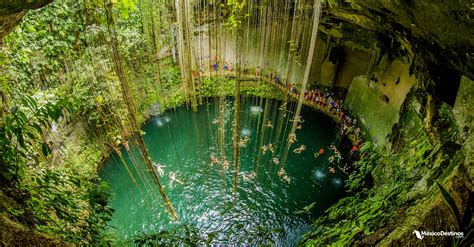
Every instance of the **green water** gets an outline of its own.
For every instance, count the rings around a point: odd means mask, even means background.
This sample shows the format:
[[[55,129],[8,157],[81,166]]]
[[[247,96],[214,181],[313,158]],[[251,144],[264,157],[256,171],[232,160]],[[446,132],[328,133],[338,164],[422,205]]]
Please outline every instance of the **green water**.
[[[126,240],[132,239],[134,235],[144,233],[151,234],[182,224],[193,224],[204,234],[217,231],[216,243],[254,243],[263,229],[282,229],[266,235],[282,246],[293,246],[309,228],[310,220],[322,212],[344,195],[343,184],[344,174],[338,171],[334,174],[328,172],[330,151],[329,144],[339,145],[336,127],[328,117],[311,109],[303,108],[302,114],[304,121],[303,128],[297,131],[297,142],[292,145],[284,168],[292,182],[283,181],[278,174],[279,166],[273,163],[273,158],[283,159],[284,148],[291,125],[290,119],[292,107],[288,105],[287,117],[282,117],[283,111],[279,110],[280,102],[253,98],[245,98],[242,103],[241,120],[241,135],[250,137],[249,143],[241,149],[241,160],[237,192],[233,194],[232,131],[233,108],[230,102],[220,114],[216,100],[208,100],[196,113],[184,107],[164,114],[149,121],[142,129],[145,133],[144,138],[153,161],[164,166],[164,175],[161,179],[167,194],[179,217],[180,222],[173,222],[170,218],[136,147],[132,144],[129,152],[122,149],[125,158],[140,188],[140,192],[134,184],[117,156],[111,156],[105,163],[100,173],[102,179],[110,183],[112,194],[110,205],[116,210],[112,219],[110,231],[120,238]],[[219,140],[220,125],[212,122],[220,115],[225,120],[224,129],[224,147]],[[261,154],[261,145],[273,143],[275,151]],[[316,203],[310,214],[295,212],[314,202]],[[302,144],[306,145],[306,150],[299,154],[292,153],[294,149]],[[223,154],[230,162],[230,168],[226,171],[222,166]],[[171,183],[169,172],[174,172],[182,184],[175,182]],[[263,111],[259,113],[251,112],[249,107],[261,105]],[[313,153],[325,147],[326,153],[315,159]],[[211,158],[214,154],[222,164],[211,164]],[[273,128],[264,126],[271,120]],[[256,174],[256,178],[251,178],[252,171]]]

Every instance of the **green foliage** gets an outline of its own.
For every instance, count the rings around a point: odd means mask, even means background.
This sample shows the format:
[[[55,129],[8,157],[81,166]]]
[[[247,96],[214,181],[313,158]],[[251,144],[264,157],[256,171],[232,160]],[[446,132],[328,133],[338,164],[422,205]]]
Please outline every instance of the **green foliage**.
[[[37,155],[47,156],[50,152],[49,144],[43,141],[37,141],[43,132],[43,128],[50,128],[50,121],[57,121],[62,114],[63,110],[70,110],[70,104],[68,100],[64,98],[55,99],[39,102],[35,98],[25,95],[18,104],[14,106],[11,110],[0,123],[0,144],[2,148],[0,152],[0,161],[2,165],[0,168],[0,184],[7,185],[18,184],[23,174],[24,167],[29,158]],[[35,147],[41,147],[42,153],[37,152],[32,155],[31,150],[35,150]]]
[[[81,1],[67,0],[54,2],[51,6],[35,11],[30,11],[25,17],[16,31],[12,33],[5,38],[5,43],[6,47],[5,52],[10,62],[8,66],[15,69],[10,69],[11,79],[15,81],[16,85],[15,89],[24,92],[33,88],[46,87],[51,87],[60,83],[55,73],[64,70],[63,62],[69,56],[74,56],[79,48],[84,44],[84,37],[82,19],[82,12]]]
[[[227,17],[226,21],[224,25],[231,30],[235,30],[242,27],[242,23],[247,16],[248,18],[249,14],[245,12],[245,8],[247,4],[247,0],[227,0],[226,4],[222,4],[224,8],[223,9],[223,14]]]
[[[42,232],[47,233],[53,236],[61,237],[66,242],[87,244],[102,243],[106,235],[105,228],[106,222],[110,220],[113,211],[107,206],[108,188],[106,184],[97,182],[97,179],[84,177],[75,173],[66,170],[52,169],[45,168],[34,170],[35,175],[27,184],[31,195],[27,202],[27,206],[33,214],[35,222],[36,228]],[[87,204],[83,203],[85,201],[89,202]]]
[[[209,78],[204,78],[202,81],[201,89],[200,93],[202,97],[207,97],[230,96],[235,96],[235,80],[228,78],[218,78],[213,77]],[[265,83],[254,83],[251,85],[241,85],[241,95],[254,96],[268,98],[275,98],[279,99],[283,98],[283,93],[277,89],[270,85]]]
[[[313,246],[329,245],[334,246],[351,246],[357,238],[368,235],[384,226],[389,225],[391,221],[396,220],[397,209],[403,206],[408,200],[408,193],[413,186],[418,181],[419,177],[416,173],[431,160],[438,149],[432,148],[427,139],[419,138],[418,142],[414,141],[397,154],[391,153],[384,149],[374,146],[369,142],[364,144],[361,149],[361,158],[357,164],[357,170],[352,173],[346,183],[347,189],[355,194],[343,199],[327,210],[325,215],[317,219],[313,224],[312,230],[302,238],[302,243]],[[377,181],[384,181],[382,184]]]
[[[450,209],[452,214],[456,220],[457,226],[457,230],[467,234],[462,238],[457,238],[453,239],[453,246],[471,246],[474,241],[474,221],[472,215],[472,211],[473,205],[468,205],[468,208],[464,211],[465,217],[461,217],[460,210],[456,204],[452,196],[437,180],[436,185],[440,191],[443,198]]]

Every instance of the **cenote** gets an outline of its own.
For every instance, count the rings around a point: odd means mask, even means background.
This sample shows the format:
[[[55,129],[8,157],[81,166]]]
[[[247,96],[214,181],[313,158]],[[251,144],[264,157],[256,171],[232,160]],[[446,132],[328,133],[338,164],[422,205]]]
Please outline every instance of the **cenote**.
[[[473,246],[474,240],[472,218],[474,210],[474,137],[474,59],[473,1],[393,0],[133,0],[0,0],[0,246],[400,246]]]
[[[278,173],[281,164],[275,164],[275,159],[283,159],[291,123],[291,110],[285,114],[280,108],[281,102],[269,99],[244,98],[241,108],[241,138],[242,142],[237,190],[233,190],[232,133],[233,105],[229,100],[222,108],[211,98],[194,112],[185,106],[153,118],[143,126],[144,138],[154,163],[162,167],[163,173],[160,179],[180,221],[173,221],[169,215],[136,146],[131,143],[129,151],[122,147],[123,156],[137,183],[136,187],[117,155],[112,155],[104,164],[100,172],[101,178],[110,184],[112,195],[110,205],[115,211],[109,230],[120,240],[131,244],[132,237],[144,234],[155,234],[161,231],[173,229],[185,224],[195,226],[203,236],[215,235],[214,243],[232,244],[241,243],[258,243],[268,238],[280,245],[294,245],[309,228],[309,222],[346,194],[343,188],[344,172],[328,173],[331,143],[338,146],[341,141],[335,123],[328,116],[309,108],[302,108],[303,123],[296,142],[291,145],[285,167],[286,180]],[[316,158],[313,154],[322,148],[328,151]],[[298,154],[292,151],[304,144],[306,149]],[[273,144],[273,152],[269,148],[265,153],[262,147]],[[227,169],[223,163],[226,159],[230,161]],[[217,160],[212,164],[211,157]]]

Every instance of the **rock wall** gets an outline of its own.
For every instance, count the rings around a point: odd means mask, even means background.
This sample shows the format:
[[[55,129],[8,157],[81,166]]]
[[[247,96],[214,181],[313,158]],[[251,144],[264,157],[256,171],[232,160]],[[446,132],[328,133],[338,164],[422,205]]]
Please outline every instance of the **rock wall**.
[[[370,80],[363,76],[356,77],[352,82],[345,100],[344,105],[353,115],[358,117],[369,136],[372,140],[378,144],[384,144],[388,141],[387,137],[391,132],[393,125],[398,122],[401,107],[404,102],[407,95],[411,88],[415,83],[415,77],[409,75],[409,65],[405,64],[398,60],[394,60],[385,71],[377,71],[374,80]]]
[[[35,9],[42,7],[52,2],[54,0],[39,0],[35,1],[23,0],[10,0],[6,1],[0,1],[0,45],[1,45],[5,36],[10,33],[15,26],[21,21],[22,17],[26,14],[28,10]]]

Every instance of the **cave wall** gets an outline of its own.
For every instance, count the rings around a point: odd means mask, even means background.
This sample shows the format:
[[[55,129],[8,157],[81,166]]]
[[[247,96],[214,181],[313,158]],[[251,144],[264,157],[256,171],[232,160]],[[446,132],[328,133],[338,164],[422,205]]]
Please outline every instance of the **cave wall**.
[[[28,10],[37,9],[46,5],[52,3],[53,0],[38,0],[34,1],[24,0],[9,0],[5,1],[0,1],[0,46],[3,42],[3,38],[12,31],[15,26],[19,23]]]
[[[474,103],[474,82],[466,77],[462,77],[458,91],[455,103],[453,110],[454,115],[456,118],[457,122],[462,129],[466,128],[472,129],[474,124],[474,113],[472,110]]]
[[[384,144],[388,141],[387,137],[391,132],[393,125],[398,122],[401,108],[409,91],[416,81],[414,76],[409,76],[409,64],[405,64],[399,60],[395,60],[384,71],[377,71],[375,80],[368,79],[364,76],[358,76],[352,82],[345,100],[344,105],[353,115],[358,117],[361,122],[363,127],[366,131],[371,139],[378,144]]]

